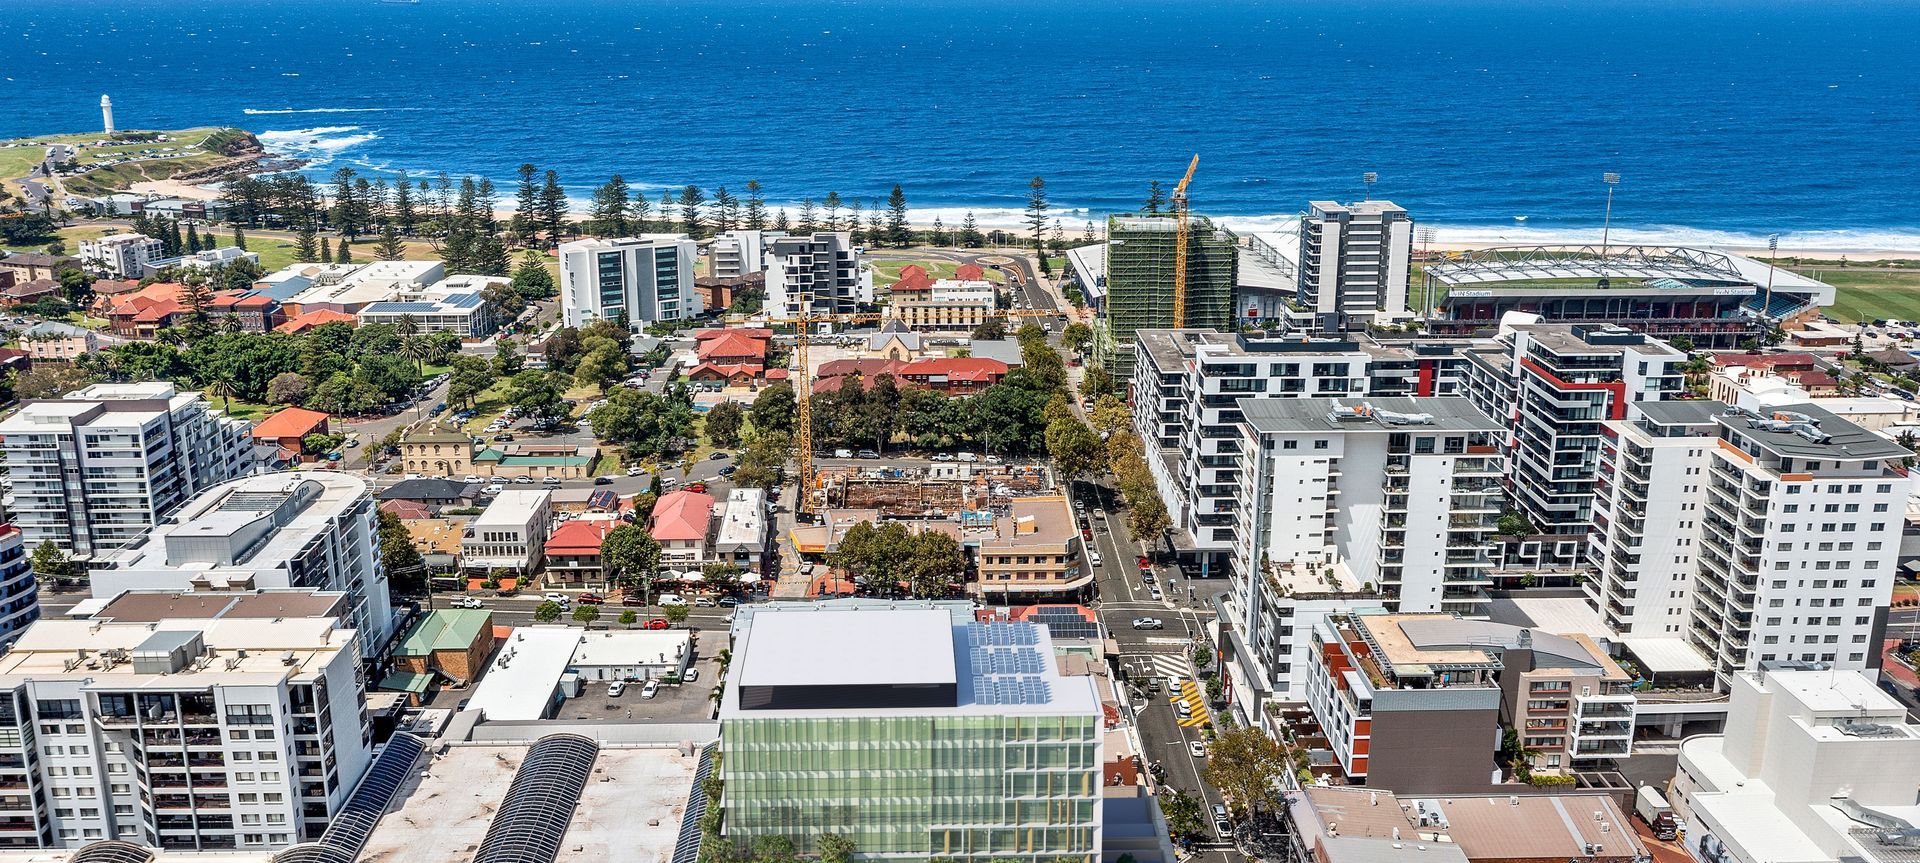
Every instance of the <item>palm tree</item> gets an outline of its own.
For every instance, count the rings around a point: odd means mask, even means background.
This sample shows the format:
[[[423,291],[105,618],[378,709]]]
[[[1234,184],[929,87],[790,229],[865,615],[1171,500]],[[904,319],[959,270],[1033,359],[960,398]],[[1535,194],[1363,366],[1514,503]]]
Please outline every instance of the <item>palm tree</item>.
[[[417,371],[424,372],[424,358],[429,354],[429,347],[427,340],[416,335],[403,335],[400,340],[400,352],[402,356],[415,362]]]
[[[223,410],[230,410],[230,400],[235,388],[232,378],[229,374],[222,373],[209,382],[206,391],[209,395],[220,397],[223,403]]]

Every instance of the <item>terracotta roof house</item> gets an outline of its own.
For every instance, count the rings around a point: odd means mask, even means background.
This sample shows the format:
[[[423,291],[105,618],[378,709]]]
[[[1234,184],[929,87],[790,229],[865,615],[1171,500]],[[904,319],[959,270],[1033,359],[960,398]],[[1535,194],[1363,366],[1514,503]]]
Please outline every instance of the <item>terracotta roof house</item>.
[[[977,281],[985,279],[984,269],[975,264],[967,263],[957,266],[953,279],[964,281]]]
[[[312,460],[319,457],[321,453],[306,453],[301,439],[310,434],[324,434],[328,431],[329,414],[297,407],[288,407],[266,418],[253,428],[252,435],[256,443],[276,445],[298,455],[303,460]]]
[[[682,567],[696,564],[705,559],[705,544],[711,526],[714,500],[711,496],[700,492],[676,491],[663,496],[656,502],[652,514],[650,533],[662,549],[661,562],[663,566],[676,564]]]
[[[690,381],[705,383],[720,382],[727,386],[749,386],[764,373],[763,367],[756,363],[726,364],[702,363],[689,371],[687,376]]]
[[[1771,369],[1778,372],[1795,371],[1810,371],[1817,368],[1816,358],[1810,353],[1788,353],[1766,354],[1743,353],[1715,355],[1709,358],[1713,365],[1720,368],[1740,367],[1766,369]]]
[[[552,533],[543,547],[546,570],[546,582],[575,586],[604,586],[606,579],[602,569],[600,547],[607,533],[626,522],[613,518],[575,519],[562,522]]]
[[[998,383],[1008,371],[1007,365],[991,358],[953,358],[925,359],[906,364],[897,374],[903,381],[951,394],[971,394]]]
[[[433,514],[432,510],[426,504],[411,500],[394,499],[382,501],[377,508],[382,512],[393,514],[403,520],[431,518]]]
[[[270,331],[284,320],[278,301],[264,293],[254,290],[241,291],[226,291],[218,293],[208,307],[208,314],[216,320],[232,315],[238,319],[242,330],[247,332],[262,333]]]
[[[909,264],[901,268],[900,277],[889,286],[889,291],[896,294],[907,293],[922,293],[930,291],[933,285],[933,281],[923,267],[913,264]]]
[[[273,328],[275,332],[295,334],[303,333],[328,323],[341,322],[352,324],[358,319],[352,314],[324,309],[305,313],[286,320]]]
[[[696,356],[703,363],[734,364],[754,363],[763,365],[767,352],[768,340],[764,337],[755,337],[742,330],[723,330],[713,334],[703,333],[699,339]]]

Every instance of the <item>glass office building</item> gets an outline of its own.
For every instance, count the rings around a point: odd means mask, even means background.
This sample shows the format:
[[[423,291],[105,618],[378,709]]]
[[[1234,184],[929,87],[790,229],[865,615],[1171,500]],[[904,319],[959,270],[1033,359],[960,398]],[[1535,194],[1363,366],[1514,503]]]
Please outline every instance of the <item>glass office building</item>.
[[[844,834],[864,859],[1093,860],[1099,849],[1100,713],[1091,678],[1059,675],[1045,629],[1028,623],[974,623],[969,603],[944,602],[883,603],[857,602],[757,606],[736,622],[734,670],[721,710],[726,838],[745,848],[760,836],[788,836],[803,853],[815,853],[822,833]]]

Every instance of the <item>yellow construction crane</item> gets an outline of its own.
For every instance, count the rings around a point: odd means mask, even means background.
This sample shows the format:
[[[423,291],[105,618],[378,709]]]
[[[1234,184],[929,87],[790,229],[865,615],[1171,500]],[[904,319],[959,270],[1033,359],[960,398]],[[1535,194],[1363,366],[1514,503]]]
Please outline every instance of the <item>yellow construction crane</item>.
[[[1176,228],[1175,264],[1173,302],[1173,328],[1185,327],[1185,311],[1188,246],[1188,203],[1187,190],[1199,163],[1199,157],[1196,153],[1172,194],[1171,199]]]
[[[796,373],[792,376],[796,403],[796,426],[795,445],[799,490],[796,502],[796,514],[809,512],[813,482],[813,446],[810,407],[812,378],[809,360],[809,345],[812,326],[824,323],[839,325],[876,322],[884,317],[876,312],[825,314],[810,314],[811,296],[803,293],[799,317],[765,319],[768,324],[790,324],[796,327],[795,355]],[[1065,317],[1065,310],[994,310],[987,313],[988,317]]]

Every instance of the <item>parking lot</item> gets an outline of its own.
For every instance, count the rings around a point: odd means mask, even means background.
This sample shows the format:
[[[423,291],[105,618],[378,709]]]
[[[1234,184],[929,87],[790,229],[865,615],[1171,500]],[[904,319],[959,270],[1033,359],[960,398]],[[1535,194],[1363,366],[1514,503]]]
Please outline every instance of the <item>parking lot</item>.
[[[642,698],[643,684],[629,683],[621,696],[609,698],[607,682],[588,682],[581,696],[564,701],[556,712],[559,719],[599,719],[675,721],[696,721],[711,718],[714,703],[710,697],[718,681],[718,668],[715,656],[726,643],[727,636],[725,630],[707,630],[700,633],[693,666],[698,671],[698,681],[688,684],[662,685],[653,699]]]

